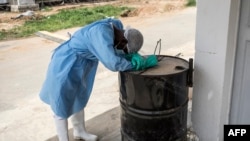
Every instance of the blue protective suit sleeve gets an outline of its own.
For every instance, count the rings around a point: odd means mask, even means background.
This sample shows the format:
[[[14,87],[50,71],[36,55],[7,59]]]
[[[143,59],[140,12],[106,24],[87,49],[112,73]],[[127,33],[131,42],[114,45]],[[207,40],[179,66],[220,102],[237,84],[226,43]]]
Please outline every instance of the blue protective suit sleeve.
[[[114,32],[112,27],[111,24],[107,23],[103,23],[92,27],[89,29],[89,32],[88,37],[92,45],[88,47],[89,51],[92,52],[105,67],[112,71],[123,71],[130,70],[133,68],[131,62],[121,55],[121,56],[115,53],[114,44]]]

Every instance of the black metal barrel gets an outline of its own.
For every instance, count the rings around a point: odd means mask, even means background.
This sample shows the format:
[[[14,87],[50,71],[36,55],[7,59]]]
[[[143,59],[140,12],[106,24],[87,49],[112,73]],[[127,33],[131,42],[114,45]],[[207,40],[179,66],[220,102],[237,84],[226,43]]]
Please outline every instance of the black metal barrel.
[[[123,72],[119,72],[120,97],[121,117],[121,135],[122,141],[186,141],[187,125],[187,115],[188,93],[188,87],[192,85],[192,63],[177,57],[159,55],[158,58],[159,62],[157,66],[144,71]]]

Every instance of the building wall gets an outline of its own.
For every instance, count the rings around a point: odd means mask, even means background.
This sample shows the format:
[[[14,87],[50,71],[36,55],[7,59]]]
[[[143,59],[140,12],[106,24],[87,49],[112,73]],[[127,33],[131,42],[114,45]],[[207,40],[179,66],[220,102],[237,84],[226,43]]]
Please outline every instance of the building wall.
[[[28,10],[32,10],[34,11],[39,10],[39,5],[34,2],[36,1],[32,0],[9,0],[9,3],[11,11],[16,12],[23,12]]]
[[[19,5],[23,5],[34,4],[35,2],[35,0],[17,0],[19,1]]]
[[[199,0],[197,3],[196,38],[195,45],[194,80],[192,108],[192,121],[194,130],[201,141],[223,141],[223,130],[224,124],[228,124],[229,120],[229,115],[233,75],[235,54],[237,38],[239,6],[239,0]]]
[[[4,4],[8,3],[8,0],[0,0],[0,4]]]
[[[9,4],[14,5],[24,5],[35,4],[35,0],[8,0]]]

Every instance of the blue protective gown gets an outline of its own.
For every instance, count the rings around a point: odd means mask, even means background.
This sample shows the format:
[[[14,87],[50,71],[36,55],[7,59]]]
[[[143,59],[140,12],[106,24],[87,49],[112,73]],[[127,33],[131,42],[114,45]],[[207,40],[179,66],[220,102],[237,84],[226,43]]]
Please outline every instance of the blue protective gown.
[[[53,54],[47,71],[47,75],[45,81],[41,90],[40,95],[41,100],[50,105],[54,113],[58,116],[63,118],[67,118],[73,114],[83,109],[86,105],[89,99],[92,89],[96,73],[98,62],[99,61],[107,68],[112,71],[123,71],[132,69],[132,65],[130,61],[127,60],[123,57],[115,52],[114,45],[114,32],[112,24],[118,28],[123,30],[123,25],[119,20],[113,19],[105,19],[93,23],[82,28],[75,32],[71,38],[67,41],[55,49]]]

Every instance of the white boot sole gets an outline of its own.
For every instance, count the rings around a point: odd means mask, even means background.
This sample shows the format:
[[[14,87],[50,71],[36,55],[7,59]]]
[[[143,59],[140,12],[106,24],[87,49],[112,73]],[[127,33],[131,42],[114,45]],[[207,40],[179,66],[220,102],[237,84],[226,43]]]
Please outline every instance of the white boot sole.
[[[77,140],[92,141],[98,141],[98,138],[94,139],[85,140],[84,138],[76,136],[74,136],[74,139]]]

